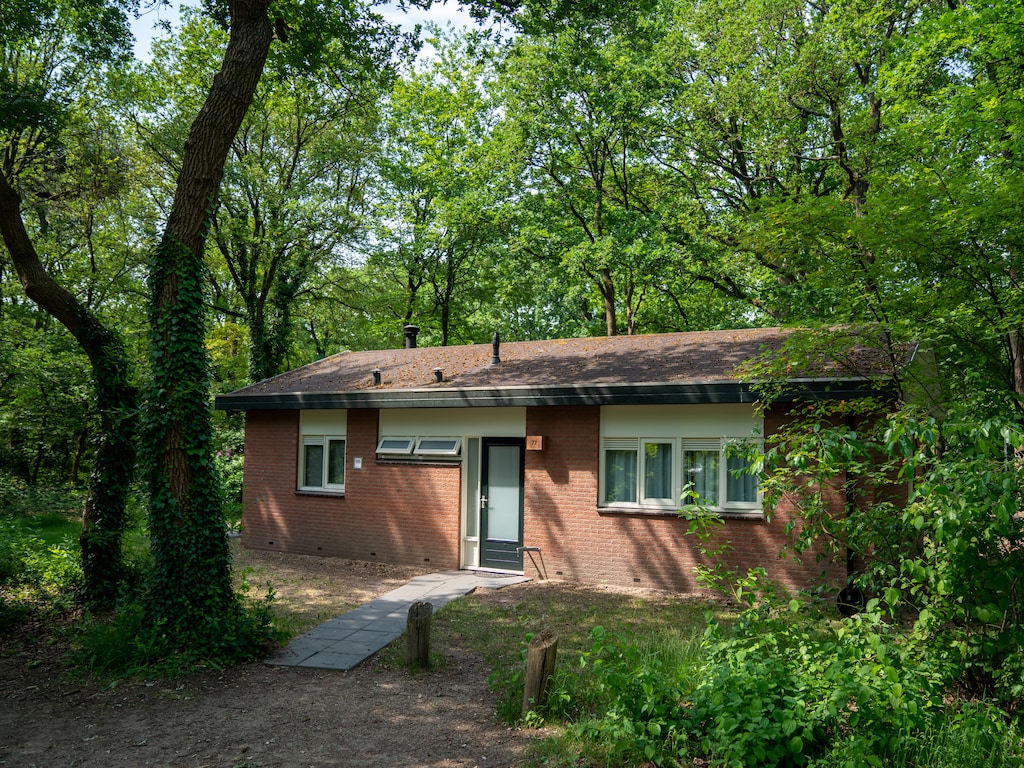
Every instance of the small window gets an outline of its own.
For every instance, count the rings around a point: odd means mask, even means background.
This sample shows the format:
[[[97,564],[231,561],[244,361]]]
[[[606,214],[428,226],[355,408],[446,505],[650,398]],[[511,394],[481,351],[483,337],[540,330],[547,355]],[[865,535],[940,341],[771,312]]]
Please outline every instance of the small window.
[[[759,508],[758,490],[758,479],[751,471],[752,463],[748,457],[739,455],[728,455],[726,460],[727,466],[726,481],[727,495],[726,507],[742,509],[754,509]]]
[[[619,440],[609,439],[605,441],[604,460],[604,501],[609,504],[620,503],[628,503],[632,504],[637,502],[637,491],[638,441],[629,439]]]
[[[413,437],[382,437],[379,442],[376,451],[379,454],[388,454],[407,455],[412,453],[415,441]]]
[[[644,441],[642,454],[644,467],[642,493],[642,503],[648,503],[669,506],[677,506],[673,491],[674,486],[673,467],[673,442]]]
[[[300,470],[301,488],[305,490],[324,490],[344,492],[346,461],[345,449],[346,441],[343,437],[307,435],[303,437],[302,464]]]
[[[683,492],[686,496],[685,502],[718,508],[720,500],[720,450],[695,447],[683,447]]]
[[[419,455],[440,456],[456,456],[460,455],[462,439],[455,437],[422,437],[417,440],[415,450],[415,454]]]

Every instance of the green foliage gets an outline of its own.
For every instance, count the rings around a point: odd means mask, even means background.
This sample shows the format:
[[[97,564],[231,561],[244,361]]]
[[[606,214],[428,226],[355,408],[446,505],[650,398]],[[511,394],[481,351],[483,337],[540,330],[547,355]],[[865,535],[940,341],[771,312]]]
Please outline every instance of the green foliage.
[[[200,667],[217,668],[260,657],[268,645],[278,640],[278,633],[274,628],[273,593],[269,592],[260,600],[250,599],[244,591],[235,595],[242,609],[233,621],[224,621],[220,623],[226,634],[218,645],[186,646],[169,641],[162,626],[154,626],[143,603],[131,601],[124,603],[115,614],[104,616],[87,615],[74,629],[70,662],[78,669],[110,681],[141,675],[178,676],[189,673]]]
[[[607,634],[599,625],[592,632],[593,645],[590,652],[580,657],[580,667],[591,667],[591,684],[584,692],[579,720],[574,727],[577,737],[604,742],[614,762],[632,762],[639,758],[661,766],[672,753],[680,735],[680,702],[684,694],[684,667],[665,665],[657,655],[642,653],[638,646],[627,642],[621,637]],[[579,695],[573,688],[559,687],[553,698],[557,706],[565,706],[566,701]]]
[[[208,399],[210,370],[205,346],[204,265],[197,255],[170,237],[158,248],[150,272],[151,377],[147,387],[141,428],[144,475],[149,502],[148,525],[151,538],[152,565],[144,601],[143,643],[162,656],[217,659],[250,658],[258,653],[265,638],[263,623],[243,609],[230,584],[230,558],[225,531],[220,482],[212,450],[212,423]]]
[[[21,479],[0,473],[0,516],[51,515],[65,517],[76,514],[80,514],[83,502],[83,494],[78,491],[30,485]]]
[[[993,696],[1012,706],[1022,698],[1022,596],[1018,576],[1024,569],[1024,519],[1021,515],[1021,473],[1019,464],[1024,432],[1017,423],[1003,419],[978,420],[977,413],[951,413],[941,421],[908,408],[889,415],[871,414],[849,403],[809,406],[805,415],[774,437],[766,456],[765,504],[774,505],[784,499],[799,512],[798,550],[823,541],[838,552],[849,546],[862,557],[863,567],[857,578],[861,586],[883,595],[891,614],[911,613],[947,664],[954,665],[971,692]],[[830,498],[845,498],[848,513],[838,516],[831,512]]]
[[[50,514],[39,516],[0,516],[0,601],[5,607],[25,603],[54,607],[71,604],[82,585],[82,572],[75,534],[67,532],[68,522],[63,516]],[[46,534],[47,529],[64,532]]]
[[[567,720],[568,752],[595,754],[599,765],[680,765],[698,758],[723,766],[932,766],[980,764],[1004,766],[1018,747],[1016,732],[999,709],[985,703],[949,703],[948,686],[955,672],[931,646],[929,634],[921,630],[907,633],[888,621],[875,600],[866,613],[840,622],[806,610],[798,600],[787,607],[763,604],[746,609],[732,628],[724,629],[710,614],[705,637],[661,637],[644,640],[593,629],[591,650],[581,655],[578,666],[562,662],[553,682],[548,704],[526,724]],[[510,696],[507,707],[512,716],[515,699]]]
[[[243,509],[243,482],[244,456],[238,448],[224,447],[216,452],[214,462],[220,477],[223,489],[223,513],[228,528],[233,531],[240,531]]]
[[[724,636],[712,622],[708,632],[708,662],[694,691],[687,697],[685,729],[702,749],[728,765],[802,765],[846,742],[851,752],[860,755],[859,765],[877,763],[899,746],[905,733],[918,732],[943,711],[942,695],[948,681],[920,641],[906,638],[871,611],[839,624],[810,621],[761,607],[746,611],[731,636]]]

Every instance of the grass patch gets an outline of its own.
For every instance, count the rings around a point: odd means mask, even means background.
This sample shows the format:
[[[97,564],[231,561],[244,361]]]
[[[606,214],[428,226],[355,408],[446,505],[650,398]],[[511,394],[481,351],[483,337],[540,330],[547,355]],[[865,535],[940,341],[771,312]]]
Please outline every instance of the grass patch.
[[[462,646],[482,655],[491,671],[489,682],[500,698],[499,716],[509,724],[522,723],[521,708],[527,646],[532,636],[546,629],[559,637],[558,663],[548,708],[532,715],[529,724],[552,723],[575,718],[592,704],[595,689],[599,684],[594,668],[581,663],[592,650],[595,627],[606,633],[638,639],[642,654],[669,664],[691,656],[704,633],[707,602],[659,595],[640,595],[554,582],[535,582],[494,592],[482,590],[453,602],[433,617],[433,631],[437,647]],[[729,621],[732,615],[723,610],[719,612],[722,621]],[[395,656],[386,655],[382,661],[395,664]]]
[[[0,622],[9,625],[20,622],[34,611],[62,609],[70,604],[82,578],[77,534],[81,527],[62,513],[48,512],[36,515],[6,515],[0,518]]]
[[[16,530],[23,536],[32,536],[38,538],[44,546],[65,545],[71,541],[76,541],[81,531],[82,525],[80,517],[60,512],[46,512],[38,514],[13,516],[9,518],[13,523]]]
[[[839,626],[829,617],[809,617],[806,621],[785,611],[763,628],[762,649],[756,636],[743,645],[729,646],[730,630],[744,626],[746,619],[719,606],[669,596],[624,594],[559,583],[534,583],[492,592],[484,590],[452,602],[433,617],[434,653],[466,648],[482,656],[491,671],[490,680],[499,697],[499,715],[512,725],[545,727],[545,738],[530,751],[530,765],[552,768],[709,765],[801,765],[840,768],[881,765],[903,768],[999,768],[1024,765],[1020,726],[998,710],[981,704],[952,702],[929,718],[904,719],[922,726],[887,734],[886,729],[898,724],[897,683],[878,680],[872,695],[864,686],[850,688],[858,696],[882,695],[880,707],[869,701],[879,728],[868,733],[850,724],[858,719],[843,707],[822,740],[817,725],[794,721],[794,732],[788,733],[786,718],[823,705],[820,701],[799,701],[800,689],[813,697],[830,673],[812,666],[814,649],[827,644],[828,627]],[[559,635],[558,664],[546,707],[522,717],[521,704],[528,638],[545,629]],[[404,665],[404,642],[397,642],[381,654],[378,662],[394,668]],[[766,735],[747,748],[720,750],[721,746],[744,743],[740,736],[759,722]],[[704,739],[704,734],[735,720],[736,738]],[[698,722],[688,720],[687,707],[710,707]],[[769,751],[776,729],[783,734],[786,750]],[[706,635],[709,607],[720,630]],[[915,672],[907,668],[903,688],[908,691]],[[806,671],[793,660],[798,657],[810,660]],[[867,660],[871,654],[861,648],[855,657]]]

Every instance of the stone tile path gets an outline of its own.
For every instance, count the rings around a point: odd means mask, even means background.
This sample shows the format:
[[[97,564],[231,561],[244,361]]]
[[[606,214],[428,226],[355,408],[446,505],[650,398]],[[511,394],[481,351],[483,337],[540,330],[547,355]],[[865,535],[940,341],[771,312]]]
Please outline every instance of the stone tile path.
[[[292,640],[277,656],[267,662],[274,665],[346,670],[351,669],[392,642],[405,631],[409,608],[414,602],[423,601],[431,603],[435,612],[452,600],[480,588],[496,588],[529,581],[526,577],[470,571],[448,571],[416,577],[403,586],[327,622]]]

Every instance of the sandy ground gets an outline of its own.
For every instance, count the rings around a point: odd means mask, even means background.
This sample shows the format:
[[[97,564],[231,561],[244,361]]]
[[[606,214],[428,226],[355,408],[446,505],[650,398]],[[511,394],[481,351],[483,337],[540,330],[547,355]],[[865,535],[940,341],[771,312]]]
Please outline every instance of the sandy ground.
[[[0,766],[153,766],[237,768],[344,766],[351,768],[418,766],[445,768],[513,766],[519,764],[531,736],[499,723],[495,714],[496,700],[487,683],[488,671],[477,655],[459,647],[445,648],[446,666],[430,673],[413,673],[381,665],[372,659],[350,672],[282,668],[253,663],[221,671],[206,671],[180,679],[124,682],[111,688],[67,678],[60,663],[60,649],[42,645],[29,629],[0,639]],[[422,570],[291,555],[238,552],[235,569],[258,588],[272,583],[297,632],[397,587]]]

